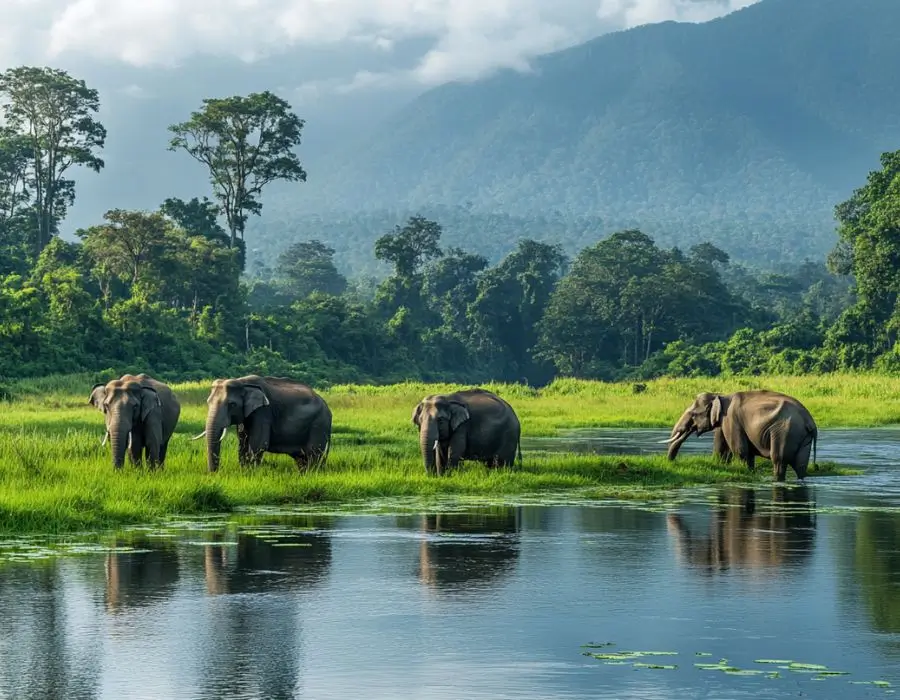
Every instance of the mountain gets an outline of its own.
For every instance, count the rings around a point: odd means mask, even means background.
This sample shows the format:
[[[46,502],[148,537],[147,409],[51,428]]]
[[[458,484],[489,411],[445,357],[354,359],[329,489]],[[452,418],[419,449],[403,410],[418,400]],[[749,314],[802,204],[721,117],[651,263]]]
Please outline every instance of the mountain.
[[[709,238],[742,259],[823,258],[835,240],[832,210],[878,166],[879,153],[900,148],[900,84],[893,71],[900,61],[900,45],[893,30],[900,25],[900,3],[892,0],[764,0],[730,15],[701,24],[667,22],[614,33],[536,60],[530,73],[507,71],[473,83],[447,84],[424,93],[383,121],[380,126],[320,161],[308,183],[267,199],[265,239],[285,245],[288,239],[313,235],[329,212],[357,212],[356,221],[373,221],[369,234],[356,233],[351,248],[384,232],[385,211],[395,211],[394,222],[421,208],[452,208],[461,217],[457,239],[472,241],[475,248],[497,247],[497,240],[486,240],[475,217],[494,215],[549,222],[535,237],[561,238],[571,245],[587,217],[597,224],[588,228],[597,238],[628,222],[682,246]],[[500,247],[513,248],[515,233],[510,234]]]

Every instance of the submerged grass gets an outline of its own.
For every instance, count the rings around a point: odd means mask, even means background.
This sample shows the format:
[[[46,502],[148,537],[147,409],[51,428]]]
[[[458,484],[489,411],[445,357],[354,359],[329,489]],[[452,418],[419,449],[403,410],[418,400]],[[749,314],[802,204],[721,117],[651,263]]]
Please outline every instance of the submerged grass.
[[[335,386],[322,392],[334,413],[333,443],[327,466],[299,476],[290,458],[269,454],[261,468],[239,469],[233,434],[224,444],[220,473],[207,474],[203,441],[191,442],[189,437],[203,430],[209,383],[172,384],[183,406],[164,471],[153,473],[127,466],[119,473],[112,470],[108,446],[100,447],[104,418],[86,402],[94,377],[80,376],[1,382],[11,398],[0,412],[0,531],[65,531],[91,529],[151,520],[163,515],[226,512],[236,507],[353,501],[394,497],[433,497],[578,492],[583,497],[640,496],[692,485],[760,481],[771,477],[764,460],[752,476],[740,465],[720,466],[708,458],[684,457],[668,463],[661,444],[659,457],[607,456],[525,450],[522,470],[488,470],[478,464],[467,464],[451,476],[442,479],[426,478],[419,458],[415,429],[410,420],[413,407],[424,395],[457,388],[449,385]],[[702,390],[726,391],[763,385],[792,393],[806,402],[822,426],[883,424],[900,418],[900,379],[859,377],[806,379],[678,381],[649,382],[641,393],[634,393],[632,385],[560,380],[540,391],[517,385],[485,385],[510,401],[522,420],[524,437],[554,435],[567,429],[612,426],[670,426],[695,394]],[[818,474],[850,473],[827,464]]]

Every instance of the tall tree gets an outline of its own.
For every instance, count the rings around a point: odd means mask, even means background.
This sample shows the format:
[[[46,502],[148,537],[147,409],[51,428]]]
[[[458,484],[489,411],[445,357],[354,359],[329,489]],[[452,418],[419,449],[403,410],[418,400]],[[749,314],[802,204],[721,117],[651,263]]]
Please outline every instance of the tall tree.
[[[24,139],[30,151],[28,183],[34,198],[33,206],[36,232],[33,251],[35,258],[58,230],[58,225],[75,199],[74,181],[64,176],[74,166],[84,166],[98,173],[105,163],[96,153],[105,143],[106,129],[93,115],[100,109],[98,92],[62,70],[45,67],[22,66],[9,69],[0,75],[0,95],[4,95],[3,115],[8,129]]]
[[[183,150],[208,168],[214,195],[221,204],[231,236],[231,246],[235,247],[238,237],[242,242],[248,214],[260,215],[262,208],[259,198],[264,187],[275,180],[306,181],[306,173],[293,149],[300,144],[304,121],[295,115],[286,101],[270,92],[266,91],[243,96],[203,99],[203,108],[192,113],[189,120],[169,127],[174,136],[170,139],[169,151]]]
[[[347,286],[346,278],[338,272],[334,262],[335,250],[320,241],[314,239],[295,243],[284,250],[279,256],[276,268],[276,274],[286,280],[292,293],[298,297],[306,297],[317,291],[336,296],[342,294]]]

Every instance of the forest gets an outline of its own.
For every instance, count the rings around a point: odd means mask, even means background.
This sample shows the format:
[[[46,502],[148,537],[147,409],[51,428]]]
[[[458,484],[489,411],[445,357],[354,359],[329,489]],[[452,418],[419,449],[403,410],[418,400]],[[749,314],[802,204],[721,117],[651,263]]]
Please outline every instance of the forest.
[[[520,382],[539,387],[558,377],[637,381],[664,376],[722,376],[874,370],[889,372],[900,366],[897,334],[900,329],[900,151],[886,152],[863,184],[834,208],[839,241],[826,260],[808,261],[790,270],[757,270],[738,263],[712,243],[666,248],[637,227],[618,231],[568,254],[563,247],[524,236],[493,265],[482,254],[444,243],[441,222],[418,214],[399,220],[374,241],[372,254],[389,271],[379,278],[346,278],[328,240],[313,239],[283,245],[270,264],[247,265],[251,216],[265,221],[261,193],[273,181],[302,184],[308,177],[296,154],[304,123],[286,101],[269,92],[207,100],[182,123],[170,126],[169,149],[209,171],[211,191],[187,200],[170,197],[148,212],[110,208],[97,224],[75,231],[73,241],[59,236],[76,195],[75,173],[100,172],[107,133],[97,116],[100,94],[63,70],[25,66],[0,74],[4,124],[0,133],[0,376],[12,378],[89,371],[102,378],[127,370],[147,371],[178,382],[253,372],[289,376],[316,384],[401,381]]]

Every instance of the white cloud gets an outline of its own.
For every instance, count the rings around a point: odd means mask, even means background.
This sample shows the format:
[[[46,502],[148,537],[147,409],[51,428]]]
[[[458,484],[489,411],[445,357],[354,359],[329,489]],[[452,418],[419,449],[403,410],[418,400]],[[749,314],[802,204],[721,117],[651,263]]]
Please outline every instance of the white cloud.
[[[602,32],[662,20],[703,21],[750,4],[755,0],[218,0],[3,0],[3,21],[0,25],[0,60],[7,65],[14,62],[55,61],[84,56],[139,66],[173,65],[195,54],[234,55],[248,62],[298,46],[318,46],[361,41],[380,51],[391,51],[398,40],[416,37],[433,39],[433,46],[408,73],[390,78],[361,71],[343,90],[380,85],[389,80],[412,79],[428,85],[452,79],[473,79],[503,66],[524,71],[532,57],[586,40]],[[43,56],[34,54],[44,47]]]

